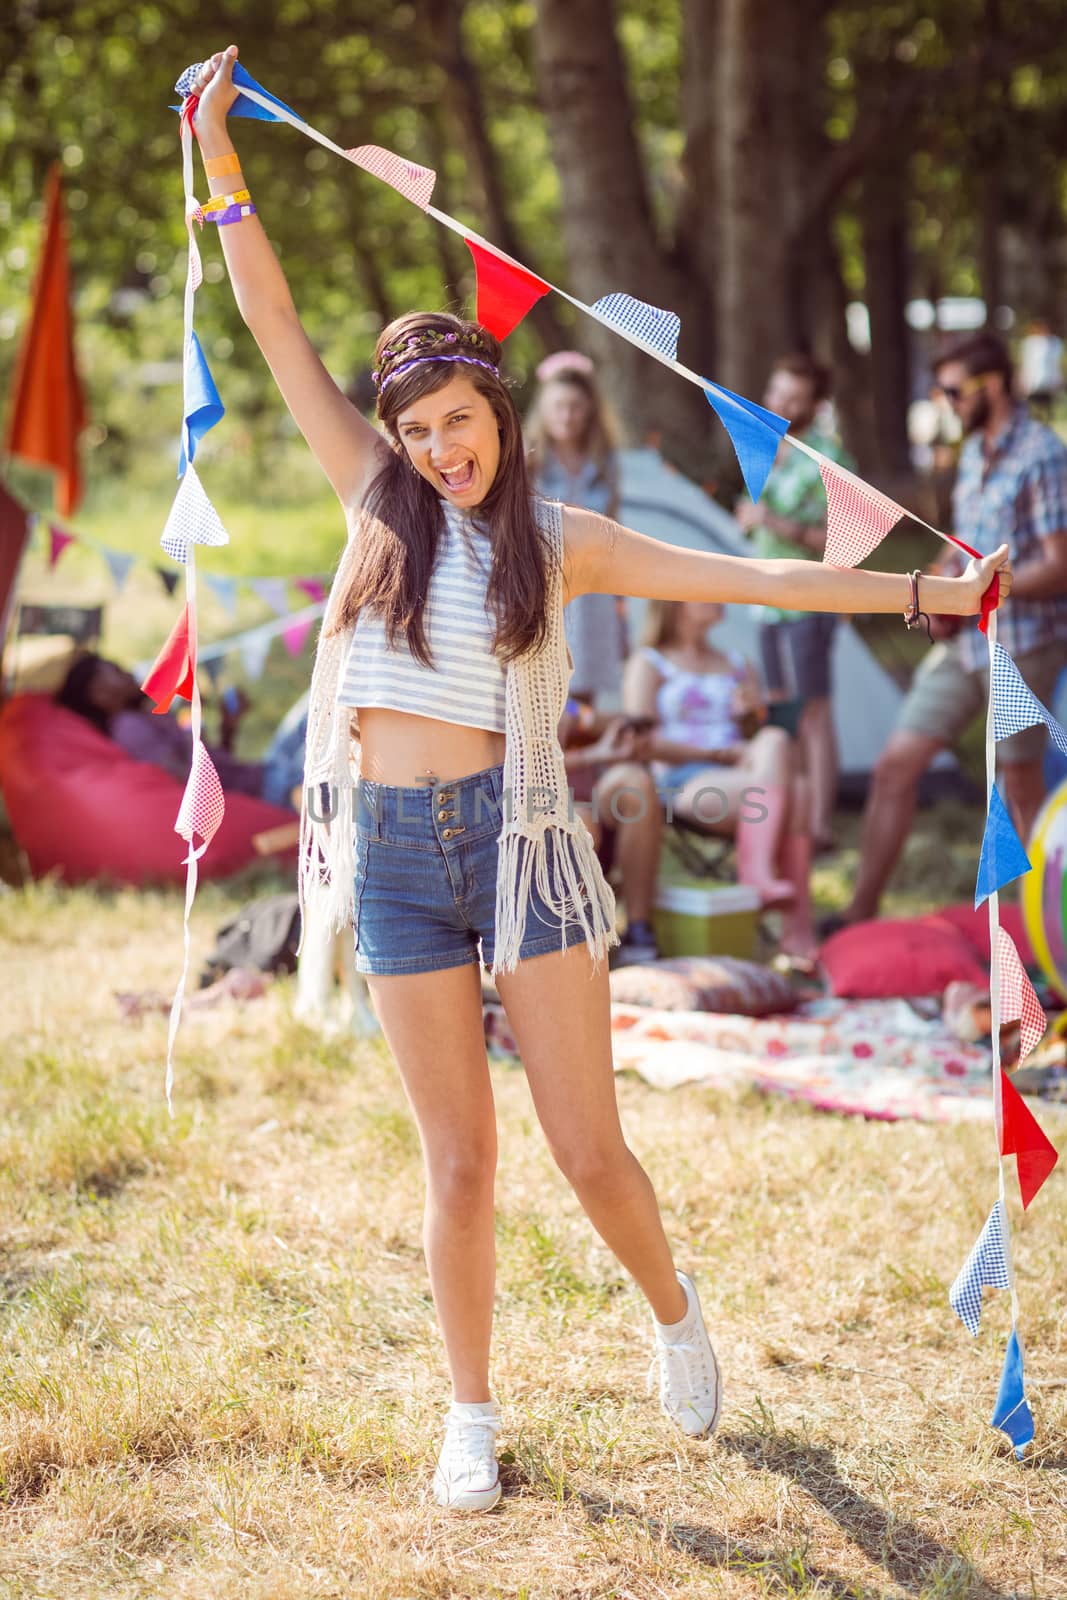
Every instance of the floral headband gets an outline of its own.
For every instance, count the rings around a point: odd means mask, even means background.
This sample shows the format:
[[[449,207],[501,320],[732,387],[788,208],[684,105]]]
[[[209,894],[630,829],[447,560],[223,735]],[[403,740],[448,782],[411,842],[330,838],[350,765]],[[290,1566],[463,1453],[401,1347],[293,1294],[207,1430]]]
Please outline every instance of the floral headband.
[[[466,353],[469,350],[484,350],[488,355],[488,345],[478,334],[463,336],[463,351],[449,348],[460,343],[460,336],[454,332],[444,334],[431,330],[409,336],[400,346],[387,348],[382,352],[381,365],[373,370],[371,375],[374,385],[381,393],[391,381],[416,365],[429,360],[447,361],[478,365],[499,376],[499,366],[478,355]],[[382,368],[389,359],[401,360],[401,364],[382,376]]]

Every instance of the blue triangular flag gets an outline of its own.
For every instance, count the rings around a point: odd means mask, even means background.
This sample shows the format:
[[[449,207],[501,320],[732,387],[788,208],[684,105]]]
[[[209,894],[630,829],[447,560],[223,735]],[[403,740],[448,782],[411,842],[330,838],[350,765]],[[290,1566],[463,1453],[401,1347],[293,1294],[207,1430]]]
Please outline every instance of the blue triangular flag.
[[[1033,1439],[1035,1431],[1032,1414],[1025,1396],[1023,1362],[1016,1329],[1013,1327],[1008,1343],[994,1413],[990,1424],[1003,1431],[1012,1443],[1017,1458],[1021,1459],[1027,1444]]]
[[[205,575],[205,581],[212,590],[222,606],[230,616],[235,616],[237,609],[237,580],[232,577],[220,575]]]
[[[267,91],[237,61],[233,70],[233,82],[237,85],[252,89],[294,116],[298,115],[282,101]],[[263,120],[281,121],[281,119],[240,93],[227,114]],[[184,97],[192,91],[195,78],[201,64],[197,63],[186,69],[175,83],[175,91]],[[181,106],[170,108],[180,112]]]
[[[748,493],[754,502],[759,500],[778,451],[780,441],[789,429],[789,420],[720,386],[705,386],[706,397],[725,427],[731,439]]]
[[[109,569],[116,593],[121,592],[136,558],[131,555],[104,547],[102,553]]]
[[[233,81],[236,85],[251,88],[292,115],[297,115],[286,103],[264,89],[246,70],[238,61],[233,68]],[[282,121],[277,116],[253,102],[243,95],[239,94],[228,115],[240,115],[261,120]]]
[[[194,329],[186,348],[184,368],[184,414],[178,476],[182,477],[189,462],[194,459],[199,442],[223,417],[225,410],[204,356],[197,334]]]
[[[975,910],[994,892],[1032,869],[1031,864],[1000,796],[998,787],[995,783],[991,788],[990,804],[981,849],[975,892]]]
[[[994,1204],[979,1236],[949,1291],[949,1303],[973,1336],[977,1336],[980,1328],[983,1287],[1010,1288],[1005,1237],[1005,1213],[999,1198]]]

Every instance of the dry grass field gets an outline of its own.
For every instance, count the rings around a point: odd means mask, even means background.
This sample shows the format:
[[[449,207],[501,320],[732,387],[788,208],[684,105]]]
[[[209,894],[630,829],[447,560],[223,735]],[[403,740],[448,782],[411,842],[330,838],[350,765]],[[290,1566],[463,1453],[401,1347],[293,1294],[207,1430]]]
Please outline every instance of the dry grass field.
[[[1038,1442],[1023,1466],[989,1425],[1009,1315],[1006,1295],[989,1296],[982,1336],[974,1342],[949,1311],[945,1293],[994,1196],[991,1129],[862,1124],[780,1102],[691,1088],[660,1095],[633,1078],[619,1081],[627,1134],[656,1181],[680,1263],[697,1274],[728,1384],[722,1428],[713,1443],[684,1442],[645,1392],[650,1337],[643,1303],[588,1227],[540,1141],[520,1068],[492,1065],[501,1128],[496,1386],[505,1411],[503,1503],[488,1517],[452,1518],[430,1505],[428,1484],[446,1388],[420,1249],[420,1165],[416,1142],[388,1056],[381,1044],[323,1039],[294,1021],[288,982],[257,1001],[188,1018],[179,1041],[175,1119],[162,1103],[165,1019],[122,1023],[113,991],[173,985],[181,935],[177,894],[98,894],[39,886],[0,897],[2,1092],[0,1204],[3,1351],[0,1384],[0,1592],[6,1599],[429,1600],[434,1597],[583,1600],[788,1596],[986,1600],[1067,1595],[1067,1299],[1063,1279],[1063,1178],[1057,1174],[1016,1229],[1017,1269]],[[207,888],[195,910],[195,954],[202,957],[234,894]]]

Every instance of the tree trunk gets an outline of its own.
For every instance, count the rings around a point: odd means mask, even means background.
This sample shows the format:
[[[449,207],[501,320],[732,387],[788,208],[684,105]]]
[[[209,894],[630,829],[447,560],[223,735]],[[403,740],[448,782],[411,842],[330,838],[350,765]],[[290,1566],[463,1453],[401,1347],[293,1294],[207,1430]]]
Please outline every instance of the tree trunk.
[[[908,216],[909,184],[909,148],[902,140],[870,159],[863,179],[860,203],[865,273],[865,295],[871,330],[871,391],[878,473],[887,488],[906,481],[911,474],[910,454],[907,436],[907,411],[910,400],[910,337],[905,315],[909,284]]]
[[[419,0],[419,11],[434,56],[443,71],[445,82],[445,110],[456,126],[469,171],[479,192],[478,207],[483,219],[487,239],[534,270],[539,270],[535,254],[519,240],[507,206],[504,184],[497,155],[490,137],[478,72],[466,48],[463,33],[464,0]],[[545,297],[533,306],[528,317],[549,350],[563,347],[565,336],[554,298]]]
[[[672,271],[656,238],[611,0],[537,0],[536,48],[541,96],[561,185],[561,217],[573,292],[589,302],[617,290],[676,312],[682,317],[681,356],[686,359],[699,322],[682,276]],[[706,473],[711,414],[701,392],[622,340],[583,318],[575,334],[599,358],[606,384],[631,440],[660,439],[664,452],[698,478]]]
[[[718,199],[721,223],[721,257],[718,276],[719,375],[725,383],[751,397],[762,393],[770,366],[787,345],[786,240],[783,222],[785,202],[780,107],[789,97],[789,85],[796,68],[781,49],[793,0],[722,0],[716,91],[718,106]]]

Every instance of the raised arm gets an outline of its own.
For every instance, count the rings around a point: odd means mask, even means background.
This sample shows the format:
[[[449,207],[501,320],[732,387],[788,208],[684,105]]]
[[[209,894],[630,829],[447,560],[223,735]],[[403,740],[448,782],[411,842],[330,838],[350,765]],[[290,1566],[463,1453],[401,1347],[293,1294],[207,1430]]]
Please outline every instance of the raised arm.
[[[301,325],[283,271],[257,215],[218,228],[238,308],[268,364],[289,411],[346,510],[355,508],[379,467],[387,444],[341,391],[330,376]],[[201,98],[194,125],[204,161],[231,154],[233,147],[226,116],[238,93],[231,80],[238,47],[232,46],[203,64],[198,82]],[[240,170],[208,179],[212,195],[232,193],[246,187]]]
[[[807,560],[770,560],[722,555],[680,548],[645,536],[591,512],[565,507],[565,601],[588,591],[652,598],[762,604],[803,611],[849,614],[906,612],[911,600],[907,575],[838,568]],[[970,615],[979,613],[982,596],[999,571],[1001,601],[1010,593],[1012,580],[1007,544],[979,562],[971,560],[960,577],[923,576],[920,585],[920,608],[927,613]]]

